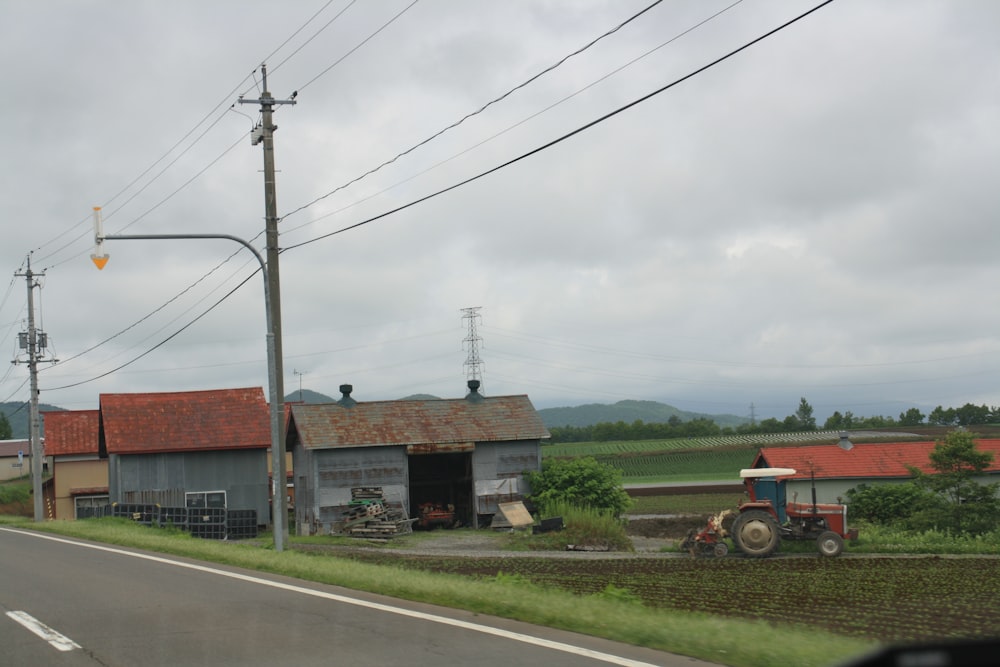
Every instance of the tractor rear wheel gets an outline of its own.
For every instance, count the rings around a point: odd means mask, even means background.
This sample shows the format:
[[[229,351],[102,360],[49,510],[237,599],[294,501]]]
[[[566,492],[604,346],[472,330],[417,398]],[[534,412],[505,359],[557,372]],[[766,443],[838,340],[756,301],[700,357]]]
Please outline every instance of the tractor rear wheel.
[[[771,555],[777,548],[780,543],[779,529],[776,521],[768,512],[761,510],[748,510],[737,516],[730,531],[736,547],[750,557],[765,557]]]
[[[824,531],[817,539],[817,546],[821,555],[828,557],[833,557],[837,556],[843,551],[844,545],[844,539],[838,534],[831,531]]]

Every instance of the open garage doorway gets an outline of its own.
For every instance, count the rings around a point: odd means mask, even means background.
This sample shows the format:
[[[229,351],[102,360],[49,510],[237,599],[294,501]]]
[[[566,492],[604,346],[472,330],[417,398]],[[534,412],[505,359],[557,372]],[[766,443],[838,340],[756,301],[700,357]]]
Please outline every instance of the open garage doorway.
[[[475,526],[471,452],[449,453],[409,454],[408,459],[410,516],[418,519],[413,528]]]

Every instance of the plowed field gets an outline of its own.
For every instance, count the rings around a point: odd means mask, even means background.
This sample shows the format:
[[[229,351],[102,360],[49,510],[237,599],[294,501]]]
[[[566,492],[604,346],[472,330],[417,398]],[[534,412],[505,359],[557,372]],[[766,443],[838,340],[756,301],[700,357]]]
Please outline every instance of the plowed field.
[[[837,633],[888,641],[914,641],[953,638],[996,637],[1000,623],[1000,559],[988,557],[844,557],[832,559],[787,556],[756,560],[733,556],[719,559],[665,558],[565,559],[557,558],[421,555],[380,552],[351,553],[349,557],[408,568],[486,578],[515,574],[537,585],[557,587],[583,594],[599,593],[610,585],[639,597],[646,606],[810,625]]]

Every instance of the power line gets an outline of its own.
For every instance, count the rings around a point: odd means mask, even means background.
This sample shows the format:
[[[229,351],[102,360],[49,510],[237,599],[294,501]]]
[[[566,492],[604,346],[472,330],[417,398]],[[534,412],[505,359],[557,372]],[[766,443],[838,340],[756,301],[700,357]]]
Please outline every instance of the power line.
[[[351,0],[345,7],[338,12],[335,16],[304,42],[300,45],[290,54],[270,69],[272,74],[277,71],[280,67],[297,54],[344,14],[349,9],[355,4],[356,0]],[[334,0],[330,0],[319,10],[297,31],[280,46],[265,58],[262,62],[267,62],[284,46],[310,22],[326,9]]]
[[[395,208],[330,233],[284,248],[281,252],[298,248],[368,224],[402,211],[468,184],[550,148],[664,92],[685,81],[711,68],[801,20],[834,0],[826,0],[820,4],[699,68],[655,90],[530,151],[487,170],[432,193]],[[252,277],[252,274],[194,319],[176,332],[145,352],[118,367],[91,379],[59,387],[52,389],[65,389],[81,385],[104,377],[124,368],[152,352],[187,329],[228,298]]]
[[[407,203],[351,225],[297,244],[286,247],[284,251],[295,249],[374,222],[417,205],[478,180],[550,148],[634,107],[719,64],[797,22],[833,1],[825,0],[824,2],[701,67],[649,93],[538,147],[480,173]]]
[[[415,5],[420,0],[413,0],[410,4],[391,18],[379,28],[365,38],[346,53],[323,70],[318,74],[296,89],[300,92],[305,89],[317,80],[323,76],[358,50],[404,14]]]
[[[252,78],[257,69],[254,69],[241,80],[236,85],[164,153],[109,199],[102,204],[102,208],[106,208],[131,189],[172,154],[222,107],[226,104],[230,104],[226,111],[231,110],[234,105],[230,102],[246,81]],[[217,125],[226,114],[222,112],[216,120],[176,157],[118,207],[107,214],[107,219],[126,206],[162,176],[174,164],[204,138],[207,133]],[[283,48],[324,11],[334,0],[330,0],[318,10],[266,57],[260,62],[264,62]],[[88,215],[63,232],[38,246],[35,251],[41,250],[67,235],[80,226],[91,221]],[[344,12],[346,7],[321,29],[279,64],[285,63]],[[83,234],[76,236],[67,243],[39,259],[44,260],[63,250],[88,234],[86,229]],[[175,195],[179,190],[125,226],[130,226]],[[78,256],[78,255],[49,266],[55,266]],[[208,166],[215,164],[218,158]],[[349,4],[354,5],[354,0]],[[198,175],[205,171],[206,167]]]
[[[660,4],[663,0],[657,0],[644,9],[572,52],[490,101],[486,103],[476,110],[469,113],[388,160],[329,192],[301,206],[282,216],[283,220],[313,205],[377,172],[387,166],[462,124],[467,120],[482,113],[489,108],[559,67],[570,59],[584,52],[605,38],[615,33],[625,26]]]
[[[127,367],[161,347],[200,320],[226,300],[258,273],[259,268],[250,274],[222,297],[192,320],[158,343],[125,363],[89,379],[48,389],[48,391],[53,391],[71,388],[92,382],[112,374]]]
[[[437,162],[422,170],[394,184],[371,193],[346,205],[290,229],[286,229],[284,233],[290,233],[298,230],[382,195],[396,187],[409,182],[451,161],[476,149],[558,106],[645,58],[693,31],[743,2],[743,0],[736,1],[677,34],[649,50],[614,69],[583,87],[494,134],[441,161]],[[309,206],[349,186],[397,159],[393,159],[298,209],[292,213]]]

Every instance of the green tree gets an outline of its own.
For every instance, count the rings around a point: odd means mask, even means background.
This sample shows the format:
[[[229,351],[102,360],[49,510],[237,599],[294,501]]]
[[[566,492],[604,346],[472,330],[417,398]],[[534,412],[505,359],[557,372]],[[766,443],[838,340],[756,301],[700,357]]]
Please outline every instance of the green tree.
[[[633,503],[623,487],[620,470],[598,461],[591,456],[571,459],[544,459],[541,472],[528,472],[527,477],[532,490],[531,499],[541,509],[560,503],[570,504],[576,507],[609,512],[616,516],[623,514]]]
[[[900,414],[899,419],[899,424],[902,426],[916,426],[922,424],[925,416],[915,407],[909,409],[905,412]]]
[[[956,424],[956,416],[954,408],[945,409],[939,405],[931,411],[931,412],[928,416],[928,423],[935,425],[948,426]]]
[[[990,423],[992,415],[992,410],[986,405],[978,406],[968,403],[963,406],[955,410],[955,417],[958,424],[965,426]]]
[[[8,439],[12,439],[13,431],[12,433],[12,428],[4,412],[0,412],[0,440]]]
[[[943,441],[938,441],[929,456],[931,466],[936,472],[932,474],[925,473],[916,468],[910,467],[918,485],[943,497],[946,501],[944,512],[932,513],[925,517],[927,523],[944,523],[957,532],[978,534],[994,529],[998,524],[997,514],[1000,510],[1000,501],[996,496],[1000,483],[982,484],[973,479],[991,465],[994,454],[976,449],[975,435],[965,430],[955,430],[946,435]]]
[[[813,408],[803,396],[794,416],[800,429],[810,431],[816,429],[816,420],[813,414]]]

